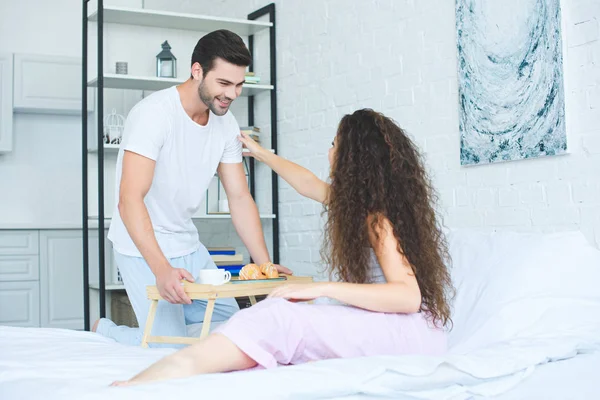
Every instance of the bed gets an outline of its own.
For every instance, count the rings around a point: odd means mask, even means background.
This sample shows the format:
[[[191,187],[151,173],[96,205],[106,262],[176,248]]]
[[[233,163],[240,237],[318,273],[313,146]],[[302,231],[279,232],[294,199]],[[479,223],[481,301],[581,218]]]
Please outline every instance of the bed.
[[[589,244],[579,232],[540,234],[531,233],[452,231],[448,233],[453,261],[452,274],[457,290],[453,313],[454,326],[449,336],[450,352],[443,356],[372,357],[340,360],[331,360],[273,369],[209,375],[124,388],[107,387],[111,381],[129,377],[173,350],[127,347],[93,333],[56,329],[0,327],[0,398],[4,400],[21,399],[158,399],[196,396],[208,399],[354,399],[377,398],[410,399],[446,399],[495,398],[503,400],[526,399],[585,399],[600,398],[600,380],[596,371],[600,365],[600,251]]]

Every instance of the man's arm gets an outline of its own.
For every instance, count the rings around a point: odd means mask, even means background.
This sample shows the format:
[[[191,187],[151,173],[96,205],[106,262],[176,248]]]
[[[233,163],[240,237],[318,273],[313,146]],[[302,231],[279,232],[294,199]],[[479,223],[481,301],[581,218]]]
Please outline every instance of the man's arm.
[[[228,200],[233,224],[238,234],[249,251],[251,256],[256,263],[260,264],[265,263],[270,261],[270,259],[265,242],[260,219],[257,207],[248,189],[243,167],[241,163],[221,163],[218,169],[218,173],[223,184]]]
[[[180,280],[184,278],[191,282],[195,280],[185,269],[174,269],[162,252],[156,239],[148,211],[144,202],[144,198],[148,192],[152,183],[156,161],[130,151],[125,151],[123,158],[123,165],[119,193],[118,209],[121,218],[130,236],[157,279],[157,285],[161,296],[171,303],[190,304],[191,301],[180,285]]]
[[[241,163],[221,163],[218,169],[218,173],[223,184],[228,200],[232,221],[237,232],[244,244],[248,248],[251,258],[258,264],[269,262],[270,259],[266,245],[257,206],[248,189],[243,167]],[[280,272],[291,273],[287,268],[279,267]]]
[[[123,158],[123,166],[119,192],[119,200],[118,207],[120,215],[134,243],[156,276],[162,270],[170,266],[168,261],[160,249],[156,239],[148,211],[144,203],[144,199],[151,185],[154,173],[155,161],[132,152],[125,150]]]

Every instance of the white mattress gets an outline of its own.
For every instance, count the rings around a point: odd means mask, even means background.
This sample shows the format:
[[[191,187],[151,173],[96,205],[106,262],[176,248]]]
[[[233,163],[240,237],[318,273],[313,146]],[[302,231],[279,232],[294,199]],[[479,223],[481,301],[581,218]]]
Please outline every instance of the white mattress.
[[[124,346],[92,333],[53,329],[0,327],[0,398],[4,400],[23,399],[140,399],[189,398],[191,392],[205,399],[282,399],[286,398],[309,399],[334,398],[355,399],[372,398],[376,395],[397,399],[471,399],[471,393],[505,392],[499,398],[503,400],[524,399],[583,399],[600,398],[600,383],[592,378],[592,370],[600,367],[600,351],[591,355],[581,354],[567,360],[541,366],[522,372],[520,367],[508,378],[481,379],[472,377],[475,370],[484,370],[489,374],[494,355],[502,357],[505,350],[499,349],[494,353],[488,352],[482,364],[478,364],[484,354],[469,357],[447,358],[444,366],[437,365],[432,358],[414,357],[398,358],[386,357],[327,361],[271,370],[208,375],[129,388],[112,388],[107,386],[114,380],[127,378],[173,350]],[[468,370],[471,364],[473,371],[462,375],[461,370]]]

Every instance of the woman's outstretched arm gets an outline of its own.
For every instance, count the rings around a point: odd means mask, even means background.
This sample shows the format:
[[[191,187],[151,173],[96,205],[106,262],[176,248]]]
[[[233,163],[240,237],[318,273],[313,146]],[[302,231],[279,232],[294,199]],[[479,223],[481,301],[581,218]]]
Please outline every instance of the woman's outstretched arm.
[[[329,189],[329,185],[307,169],[273,153],[263,148],[242,131],[240,140],[250,152],[253,157],[267,165],[294,188],[298,193],[321,203],[325,203]]]
[[[400,253],[398,243],[391,224],[387,218],[381,217],[379,226],[369,231],[370,241],[386,279],[386,283],[363,284],[351,283],[328,282],[309,284],[295,284],[282,286],[274,290],[268,297],[281,297],[293,300],[310,300],[320,297],[328,297],[353,306],[376,312],[397,313],[414,313],[419,311],[421,304],[421,293],[415,276],[406,258]]]

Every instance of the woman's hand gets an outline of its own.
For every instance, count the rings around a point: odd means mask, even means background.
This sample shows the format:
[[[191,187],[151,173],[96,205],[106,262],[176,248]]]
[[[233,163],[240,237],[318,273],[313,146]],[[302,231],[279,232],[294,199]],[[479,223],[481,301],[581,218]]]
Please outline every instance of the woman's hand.
[[[260,161],[263,159],[263,155],[266,150],[262,147],[256,142],[248,135],[244,132],[240,131],[240,136],[237,138],[244,144],[242,145],[250,151],[250,155]]]
[[[305,168],[288,160],[279,156],[270,150],[265,149],[253,140],[250,136],[245,133],[240,131],[240,135],[238,139],[249,151],[249,155],[268,166],[296,190],[301,195],[322,203],[326,201],[329,190],[329,185],[325,182],[321,181],[317,176]]]
[[[326,283],[310,283],[308,284],[290,284],[281,286],[274,289],[268,296],[268,298],[282,298],[292,300],[296,300],[309,301],[320,297],[324,297]]]

